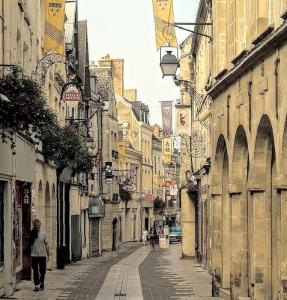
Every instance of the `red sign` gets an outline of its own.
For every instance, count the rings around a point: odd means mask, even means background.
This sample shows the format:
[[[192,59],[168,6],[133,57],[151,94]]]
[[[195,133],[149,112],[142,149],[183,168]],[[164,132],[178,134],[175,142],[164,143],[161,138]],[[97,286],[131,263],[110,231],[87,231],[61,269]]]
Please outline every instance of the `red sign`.
[[[77,86],[72,84],[70,84],[66,89],[63,94],[63,100],[69,102],[80,102],[81,100],[81,92]]]

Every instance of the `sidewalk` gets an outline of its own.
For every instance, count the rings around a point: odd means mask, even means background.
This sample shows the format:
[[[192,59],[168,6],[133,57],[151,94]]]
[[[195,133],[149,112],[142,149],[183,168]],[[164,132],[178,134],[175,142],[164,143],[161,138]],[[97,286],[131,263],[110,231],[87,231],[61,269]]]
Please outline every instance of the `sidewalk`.
[[[17,286],[17,290],[12,297],[12,299],[31,300],[29,299],[42,300],[62,300],[67,299],[82,300],[95,300],[96,296],[102,285],[110,268],[118,262],[131,254],[142,245],[138,243],[125,243],[120,245],[120,250],[116,252],[104,252],[102,256],[82,260],[67,266],[62,270],[58,270],[48,271],[46,275],[45,286],[45,291],[33,292],[33,281],[21,281]]]

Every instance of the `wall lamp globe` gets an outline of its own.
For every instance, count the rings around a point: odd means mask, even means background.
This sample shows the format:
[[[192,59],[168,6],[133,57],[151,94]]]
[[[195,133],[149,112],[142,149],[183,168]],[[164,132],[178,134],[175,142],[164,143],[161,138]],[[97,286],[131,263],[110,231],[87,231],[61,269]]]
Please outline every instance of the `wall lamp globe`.
[[[94,142],[93,138],[89,135],[85,138],[85,143],[87,148],[91,148],[92,147]]]
[[[179,65],[179,64],[178,60],[176,56],[172,54],[172,51],[166,51],[166,54],[161,58],[160,65],[163,75],[163,77],[168,76],[176,77],[176,72]]]

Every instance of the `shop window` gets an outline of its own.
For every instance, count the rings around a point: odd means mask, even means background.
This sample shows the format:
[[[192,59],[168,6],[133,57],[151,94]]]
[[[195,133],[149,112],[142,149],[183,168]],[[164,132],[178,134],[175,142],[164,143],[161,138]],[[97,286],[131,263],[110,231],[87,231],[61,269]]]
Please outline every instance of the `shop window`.
[[[3,196],[4,184],[0,182],[0,267],[4,266],[4,201]]]

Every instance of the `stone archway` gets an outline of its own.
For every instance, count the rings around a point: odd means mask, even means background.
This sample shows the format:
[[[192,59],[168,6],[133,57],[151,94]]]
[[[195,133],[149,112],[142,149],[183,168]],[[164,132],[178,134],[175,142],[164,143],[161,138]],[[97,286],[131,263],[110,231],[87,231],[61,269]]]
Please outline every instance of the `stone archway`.
[[[218,139],[212,177],[213,193],[212,191],[213,228],[212,262],[216,288],[215,294],[218,294],[218,287],[226,289],[230,289],[230,211],[230,205],[228,189],[229,181],[229,162],[226,143],[224,136],[222,134]]]
[[[36,204],[35,206],[36,208],[36,218],[39,218],[41,220],[43,219],[43,215],[42,208],[44,205],[44,200],[43,185],[41,180],[40,179],[38,186],[36,201],[35,200]]]
[[[229,191],[231,199],[230,204],[231,228],[231,278],[230,276],[232,300],[240,296],[243,297],[248,297],[249,278],[248,280],[248,250],[249,246],[248,239],[249,234],[248,217],[248,198],[247,185],[249,173],[249,159],[248,144],[245,129],[241,126],[239,126],[235,136],[232,166],[232,180]]]
[[[277,258],[275,257],[276,249],[276,238],[277,232],[275,216],[276,194],[274,187],[276,171],[276,158],[273,133],[271,122],[266,114],[261,119],[257,131],[254,155],[254,161],[252,165],[252,169],[250,187],[250,198],[251,204],[250,210],[251,212],[250,217],[252,218],[250,226],[251,236],[250,240],[251,246],[251,261],[250,282],[251,280],[250,295],[255,299],[267,300],[272,299],[272,295],[273,285],[275,277],[278,277],[278,274],[274,274]]]

